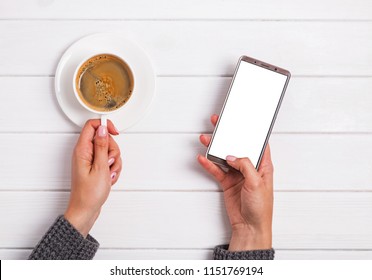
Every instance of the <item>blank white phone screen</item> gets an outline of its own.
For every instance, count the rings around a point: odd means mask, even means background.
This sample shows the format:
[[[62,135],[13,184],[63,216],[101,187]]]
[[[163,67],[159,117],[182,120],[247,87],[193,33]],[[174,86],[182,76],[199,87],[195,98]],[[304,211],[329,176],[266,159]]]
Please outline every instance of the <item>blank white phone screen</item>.
[[[256,168],[277,107],[287,79],[287,76],[247,62],[241,61],[234,80],[220,120],[211,145],[209,151],[210,155],[223,159],[230,155],[238,157],[248,157]]]

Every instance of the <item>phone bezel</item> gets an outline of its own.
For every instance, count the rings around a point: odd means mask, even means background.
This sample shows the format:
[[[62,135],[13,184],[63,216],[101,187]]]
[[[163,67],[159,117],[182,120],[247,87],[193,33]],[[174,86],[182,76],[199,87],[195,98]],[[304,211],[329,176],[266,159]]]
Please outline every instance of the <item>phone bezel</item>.
[[[208,153],[212,144],[216,132],[218,128],[219,123],[229,97],[237,72],[242,61],[250,63],[258,67],[262,67],[269,70],[285,75],[287,78],[284,86],[272,120],[264,142],[263,148],[262,149],[256,166],[255,167],[258,171],[262,158],[263,154],[265,150],[273,128],[278,113],[288,85],[291,74],[288,70],[282,68],[259,60],[251,57],[245,56],[241,56],[238,61],[237,65],[236,65],[233,77],[229,87],[229,89],[222,108],[220,114],[219,118],[213,133],[210,144],[206,152],[206,158],[211,161],[219,165],[225,166],[230,168],[225,159],[219,158]]]

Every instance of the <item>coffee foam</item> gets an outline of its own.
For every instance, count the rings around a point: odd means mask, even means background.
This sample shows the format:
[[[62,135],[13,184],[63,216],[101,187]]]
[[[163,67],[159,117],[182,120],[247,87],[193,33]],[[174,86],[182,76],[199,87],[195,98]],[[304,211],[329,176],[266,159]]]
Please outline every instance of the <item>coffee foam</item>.
[[[86,106],[94,110],[103,112],[116,110],[122,106],[128,101],[132,94],[134,83],[133,75],[128,65],[119,58],[113,55],[105,54],[97,55],[87,60],[80,68],[77,73],[75,83],[79,96]]]

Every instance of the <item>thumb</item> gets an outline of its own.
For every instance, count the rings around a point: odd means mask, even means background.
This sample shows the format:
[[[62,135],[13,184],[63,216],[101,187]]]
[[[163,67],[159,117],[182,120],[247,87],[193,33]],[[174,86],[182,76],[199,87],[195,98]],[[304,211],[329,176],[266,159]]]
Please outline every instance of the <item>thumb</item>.
[[[108,166],[108,145],[109,147],[108,140],[108,136],[107,127],[102,125],[98,127],[94,140],[94,154],[93,165],[94,165],[99,168],[104,168]]]
[[[226,159],[227,163],[232,167],[237,170],[238,170],[242,173],[245,178],[254,178],[256,175],[257,177],[257,172],[251,161],[247,158],[237,158],[233,156],[227,156]]]

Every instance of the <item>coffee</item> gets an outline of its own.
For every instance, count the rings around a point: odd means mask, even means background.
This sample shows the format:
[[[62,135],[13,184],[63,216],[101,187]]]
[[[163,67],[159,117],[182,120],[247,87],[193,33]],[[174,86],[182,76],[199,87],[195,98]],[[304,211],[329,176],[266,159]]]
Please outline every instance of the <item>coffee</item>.
[[[132,94],[134,86],[134,78],[131,70],[125,62],[117,56],[109,54],[100,54],[92,57],[83,63],[77,71],[75,82],[75,87],[81,101],[88,107],[96,111],[105,112],[113,111],[123,106],[128,101]]]

